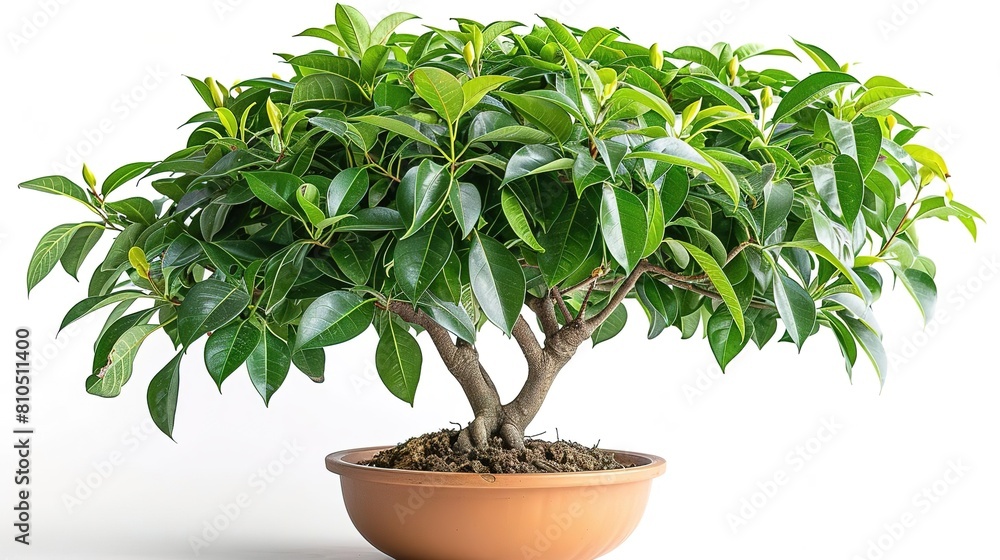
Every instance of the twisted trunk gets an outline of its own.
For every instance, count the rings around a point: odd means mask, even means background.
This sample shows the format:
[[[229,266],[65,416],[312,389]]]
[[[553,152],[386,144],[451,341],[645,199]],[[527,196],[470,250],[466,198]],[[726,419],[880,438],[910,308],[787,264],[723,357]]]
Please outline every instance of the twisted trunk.
[[[517,449],[524,448],[524,433],[539,411],[559,373],[571,359],[577,350],[626,298],[642,275],[648,273],[655,275],[662,281],[678,288],[717,298],[721,297],[716,293],[702,289],[693,283],[699,277],[683,277],[643,260],[628,276],[611,282],[611,286],[617,285],[604,308],[587,318],[587,308],[590,295],[607,271],[601,268],[588,280],[561,293],[556,287],[543,298],[528,296],[526,303],[536,316],[544,338],[544,344],[540,343],[529,323],[520,315],[511,332],[528,364],[528,377],[519,393],[510,403],[503,404],[492,380],[480,361],[478,351],[470,344],[460,339],[456,341],[449,332],[422,311],[405,302],[389,301],[385,308],[408,322],[418,325],[428,332],[445,365],[461,386],[472,408],[474,420],[460,432],[455,446],[460,450],[488,446],[493,437],[500,437],[506,446]],[[568,293],[583,289],[587,290],[580,309],[574,317],[568,309],[563,298]]]

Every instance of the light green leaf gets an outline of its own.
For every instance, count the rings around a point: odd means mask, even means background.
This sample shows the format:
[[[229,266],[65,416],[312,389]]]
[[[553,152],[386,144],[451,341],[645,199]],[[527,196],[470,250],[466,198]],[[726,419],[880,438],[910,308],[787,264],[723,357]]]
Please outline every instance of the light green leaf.
[[[531,248],[540,253],[544,253],[545,249],[538,242],[532,231],[527,218],[521,205],[516,196],[512,193],[510,189],[503,189],[501,192],[501,202],[503,213],[515,234]]]
[[[809,76],[797,83],[781,100],[772,118],[775,123],[779,123],[809,105],[836,90],[849,84],[859,84],[858,80],[851,75],[840,72],[832,71],[830,72],[820,72]]]
[[[462,114],[466,113],[476,106],[483,98],[486,95],[508,82],[515,80],[515,78],[508,76],[489,75],[485,76],[478,76],[462,84],[462,88],[464,96],[464,103],[461,112]]]
[[[108,356],[107,364],[95,374],[89,376],[86,381],[87,392],[94,395],[109,398],[119,395],[122,387],[131,377],[134,360],[140,346],[150,334],[161,328],[161,325],[140,324],[126,330],[114,344]]]
[[[686,242],[677,241],[678,244],[685,248],[706,274],[725,304],[729,311],[728,315],[737,327],[742,336],[746,334],[746,327],[742,308],[734,289],[719,263],[710,255],[699,248]]]
[[[348,5],[337,3],[335,10],[335,22],[346,47],[355,54],[360,55],[366,51],[372,42],[372,32],[366,19],[360,11]]]
[[[465,97],[462,86],[456,77],[448,72],[434,67],[423,67],[414,70],[411,76],[417,95],[424,99],[447,123],[455,123],[463,111],[465,104]]]

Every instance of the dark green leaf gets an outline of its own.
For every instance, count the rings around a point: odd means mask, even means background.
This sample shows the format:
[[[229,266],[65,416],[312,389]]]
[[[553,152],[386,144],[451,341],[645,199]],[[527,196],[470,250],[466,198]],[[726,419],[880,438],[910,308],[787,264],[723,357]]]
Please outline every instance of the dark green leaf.
[[[706,334],[713,352],[723,372],[728,364],[743,350],[750,340],[750,336],[745,336],[725,306],[716,310],[708,321],[706,327]]]
[[[418,343],[406,328],[402,327],[392,320],[386,320],[380,332],[380,336],[375,355],[376,368],[383,383],[393,395],[412,406],[422,366],[422,354]]]
[[[437,220],[410,237],[399,241],[394,249],[394,272],[397,283],[402,291],[412,301],[418,301],[444,267],[452,253],[453,235],[443,220]]]
[[[267,406],[271,398],[280,387],[286,378],[291,366],[291,358],[287,343],[273,333],[265,326],[257,344],[246,361],[249,376],[255,387]]]
[[[176,412],[179,388],[180,366],[184,353],[180,352],[153,377],[148,387],[147,394],[147,405],[153,422],[164,434],[173,439],[172,434]]]
[[[371,323],[374,316],[374,301],[364,300],[354,293],[345,291],[333,291],[318,298],[305,310],[300,321],[298,335],[295,341],[295,351],[305,350],[339,344],[347,341],[363,333]]]
[[[581,200],[565,206],[554,224],[543,234],[538,237],[539,243],[546,251],[538,256],[538,264],[547,286],[557,286],[584,263],[589,255],[596,236],[598,219],[596,213],[589,203]]]
[[[244,363],[257,346],[261,336],[260,328],[249,321],[237,321],[217,330],[207,339],[204,351],[204,359],[207,370],[221,392],[221,385],[238,367]]]
[[[413,234],[434,218],[440,211],[447,200],[454,181],[445,167],[425,159],[416,167],[412,168],[404,175],[398,189],[397,198],[397,205],[406,227],[404,238]]]
[[[219,280],[209,279],[193,285],[177,311],[177,324],[182,344],[187,347],[195,340],[207,332],[213,331],[227,324],[241,314],[250,302],[250,296],[240,287]]]
[[[514,255],[501,243],[489,237],[476,234],[473,238],[468,260],[470,280],[476,299],[486,315],[491,321],[509,336],[524,304],[526,282],[519,263]]]
[[[813,74],[798,82],[781,100],[772,118],[777,123],[793,115],[817,100],[846,85],[859,83],[857,79],[848,74],[836,71],[826,71]]]
[[[603,190],[602,206],[600,216],[601,230],[605,243],[616,262],[630,272],[636,265],[641,257],[646,244],[648,230],[645,207],[635,195],[623,189],[606,186]]]

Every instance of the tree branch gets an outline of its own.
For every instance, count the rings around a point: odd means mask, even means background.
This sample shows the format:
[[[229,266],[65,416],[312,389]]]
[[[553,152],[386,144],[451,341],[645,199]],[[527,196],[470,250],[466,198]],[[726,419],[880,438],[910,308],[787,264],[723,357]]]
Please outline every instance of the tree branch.
[[[528,295],[526,301],[527,305],[536,315],[546,337],[552,336],[559,331],[559,325],[552,300],[548,297],[540,298]]]
[[[558,306],[562,314],[565,323],[567,324],[571,322],[573,318],[563,298],[563,295],[557,287],[553,287],[549,296]]]
[[[406,321],[420,326],[428,333],[446,365],[450,368],[454,365],[458,357],[459,346],[452,338],[449,332],[420,309],[415,309],[410,303],[398,300],[389,302],[386,309]]]
[[[677,275],[666,269],[649,263],[647,272],[660,276],[662,281],[667,284],[684,290],[689,291],[708,297],[715,299],[722,299],[722,296],[717,292],[700,287],[686,280],[681,280],[677,279]],[[749,306],[754,308],[768,310],[774,310],[775,308],[767,303],[756,301],[751,301]]]
[[[611,297],[607,305],[595,316],[585,321],[586,326],[591,332],[603,323],[611,314],[617,306],[621,304],[638,281],[642,274],[647,271],[651,265],[646,261],[641,261],[625,279]]]
[[[530,366],[536,365],[542,358],[543,350],[530,326],[521,314],[516,321],[512,331],[513,336],[517,342]]]

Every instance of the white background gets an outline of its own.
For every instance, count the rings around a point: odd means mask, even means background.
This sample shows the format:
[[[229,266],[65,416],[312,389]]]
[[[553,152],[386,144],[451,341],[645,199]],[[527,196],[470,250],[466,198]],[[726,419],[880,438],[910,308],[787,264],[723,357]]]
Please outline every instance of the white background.
[[[33,529],[31,549],[12,542],[12,440],[3,444],[2,549],[9,558],[184,558],[193,555],[190,541],[223,506],[246,492],[252,501],[202,555],[213,558],[381,559],[352,528],[340,500],[338,479],[323,468],[324,454],[344,448],[391,443],[470,418],[460,393],[424,340],[425,366],[414,410],[399,402],[380,385],[370,362],[375,340],[371,333],[331,352],[326,384],[315,385],[294,371],[267,411],[244,374],[235,374],[220,397],[195,351],[185,363],[174,443],[153,430],[145,409],[145,382],[172,353],[162,337],[150,341],[139,355],[134,379],[119,398],[107,401],[85,394],[83,383],[100,317],[53,338],[63,312],[87,290],[58,271],[26,299],[23,274],[38,237],[56,224],[86,219],[85,210],[68,201],[14,188],[17,183],[68,166],[77,181],[80,151],[100,179],[123,162],[158,159],[182,146],[186,132],[176,128],[202,106],[182,74],[233,81],[277,72],[290,75],[271,53],[324,48],[318,40],[290,38],[304,28],[333,22],[333,2],[267,2],[263,0],[190,0],[167,2],[9,0],[0,6],[2,143],[0,244],[4,301],[0,334],[4,371],[12,370],[14,327],[31,327],[37,360],[34,381]],[[894,365],[882,393],[870,365],[860,364],[851,385],[830,332],[809,340],[800,356],[786,343],[743,353],[722,378],[704,340],[680,341],[675,330],[647,343],[644,318],[636,307],[625,333],[597,350],[583,349],[558,381],[547,406],[530,430],[608,447],[653,452],[669,459],[668,475],[657,481],[645,519],[631,540],[607,558],[875,559],[871,541],[882,542],[882,559],[996,558],[1000,459],[997,448],[999,373],[995,362],[998,246],[995,229],[987,225],[975,246],[959,225],[934,224],[924,227],[924,252],[938,260],[939,318],[927,331],[905,292],[889,293],[877,307]],[[574,0],[435,2],[357,2],[371,18],[395,9],[420,13],[426,24],[449,26],[448,16],[533,21],[533,13],[551,14],[577,26],[619,26],[637,42],[663,45],[759,42],[793,49],[789,35],[823,46],[841,61],[864,61],[854,69],[861,78],[883,72],[933,94],[899,104],[906,116],[933,129],[921,138],[949,159],[956,197],[991,216],[997,206],[995,126],[991,115],[997,76],[995,22],[969,2],[846,0],[822,5],[788,0],[706,0],[680,3]],[[525,373],[514,344],[491,332],[480,346],[506,396],[515,391]],[[6,373],[0,383],[0,425],[13,429],[12,381]],[[902,531],[886,529],[909,512],[917,524]],[[785,481],[769,498],[760,493],[776,476]],[[269,466],[282,474],[262,483],[256,472]],[[836,426],[824,443],[815,438],[826,423]],[[945,495],[914,501],[927,488]],[[73,495],[85,497],[71,508],[65,500]],[[85,481],[101,483],[86,496]],[[752,65],[782,62],[758,58]]]

